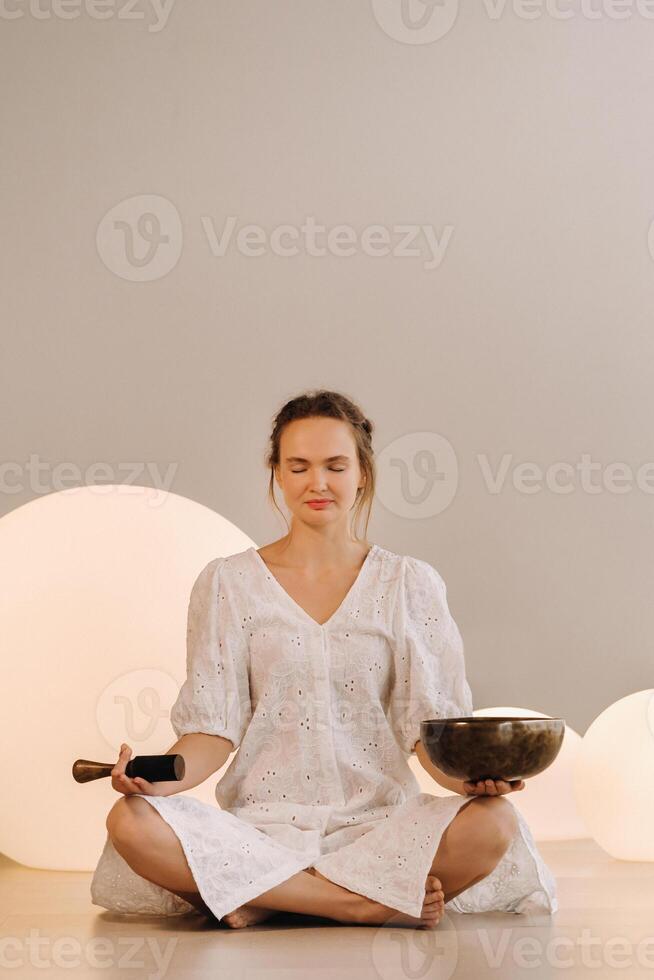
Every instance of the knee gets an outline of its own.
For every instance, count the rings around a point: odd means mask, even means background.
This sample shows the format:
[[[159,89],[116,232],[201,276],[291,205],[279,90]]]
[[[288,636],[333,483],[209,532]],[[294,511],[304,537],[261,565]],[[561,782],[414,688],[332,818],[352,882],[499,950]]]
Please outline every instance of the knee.
[[[112,841],[127,844],[133,841],[140,832],[139,825],[142,814],[141,809],[143,802],[136,797],[125,797],[120,798],[109,811],[105,823],[108,834]]]
[[[468,809],[476,840],[476,846],[481,848],[488,857],[496,861],[504,854],[514,837],[518,829],[518,823],[515,809],[503,797],[476,797]]]

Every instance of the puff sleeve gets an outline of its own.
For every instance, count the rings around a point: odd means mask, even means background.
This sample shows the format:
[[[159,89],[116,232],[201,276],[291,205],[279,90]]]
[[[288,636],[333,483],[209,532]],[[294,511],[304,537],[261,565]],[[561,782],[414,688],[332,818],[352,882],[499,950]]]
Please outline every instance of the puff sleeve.
[[[472,695],[466,678],[462,638],[448,607],[445,582],[434,567],[420,559],[404,555],[393,619],[394,657],[394,675],[389,704],[389,722],[398,743],[407,754],[411,754],[420,736],[420,722],[431,718],[471,716],[473,710]]]
[[[177,736],[196,732],[218,735],[230,740],[235,750],[239,745],[251,719],[251,709],[248,667],[248,645],[224,571],[225,558],[217,558],[209,562],[198,575],[192,588],[188,605],[187,630],[186,679],[170,712],[170,722]]]

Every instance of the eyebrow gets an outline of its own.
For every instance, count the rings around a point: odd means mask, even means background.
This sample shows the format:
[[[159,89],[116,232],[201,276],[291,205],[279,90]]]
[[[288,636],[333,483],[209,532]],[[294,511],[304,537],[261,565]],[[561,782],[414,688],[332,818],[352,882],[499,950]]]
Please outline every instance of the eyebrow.
[[[350,457],[346,455],[341,454],[334,456],[328,457],[324,462],[330,462],[339,460],[343,460],[348,461]],[[295,462],[306,463],[310,461],[301,457],[287,457],[285,461],[289,463]]]

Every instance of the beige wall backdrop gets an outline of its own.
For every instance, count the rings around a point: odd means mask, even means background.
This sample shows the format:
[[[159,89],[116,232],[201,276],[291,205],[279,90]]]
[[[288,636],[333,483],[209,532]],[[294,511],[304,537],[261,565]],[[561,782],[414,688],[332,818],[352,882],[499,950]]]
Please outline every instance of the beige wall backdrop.
[[[485,0],[437,5],[416,0],[177,0],[171,3],[5,0],[1,13],[3,355],[1,359],[2,515],[44,493],[80,482],[131,482],[160,486],[214,508],[261,544],[283,534],[283,524],[268,507],[263,459],[271,418],[284,400],[309,387],[328,386],[355,397],[375,423],[380,485],[368,539],[426,560],[441,571],[464,641],[475,708],[508,703],[562,716],[582,733],[598,713],[621,696],[652,685],[654,448],[651,434],[654,273],[652,104],[654,5],[606,0]]]

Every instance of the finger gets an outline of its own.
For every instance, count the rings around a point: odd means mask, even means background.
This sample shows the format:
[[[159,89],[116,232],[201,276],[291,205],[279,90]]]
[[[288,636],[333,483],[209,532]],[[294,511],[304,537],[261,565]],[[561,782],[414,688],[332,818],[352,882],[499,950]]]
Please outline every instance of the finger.
[[[123,743],[120,750],[118,760],[112,771],[112,775],[116,775],[125,772],[126,766],[131,755],[131,751],[130,747]]]
[[[154,793],[153,784],[141,777],[135,777],[133,781],[136,783],[139,788],[139,792],[141,792],[150,795],[155,795]]]
[[[488,779],[486,782],[486,792],[490,795],[494,796],[499,795],[496,785],[494,780]]]
[[[142,792],[141,788],[135,780],[128,777],[122,774],[118,777],[120,785],[121,792],[132,794]]]

